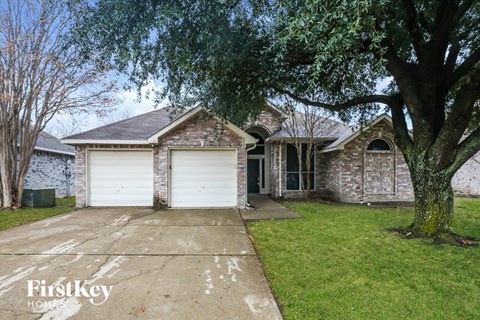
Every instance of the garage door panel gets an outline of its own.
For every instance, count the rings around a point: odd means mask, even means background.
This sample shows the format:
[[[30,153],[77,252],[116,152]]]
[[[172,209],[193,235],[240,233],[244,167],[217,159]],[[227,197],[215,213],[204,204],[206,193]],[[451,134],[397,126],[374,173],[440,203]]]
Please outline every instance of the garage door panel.
[[[170,191],[171,199],[170,203],[172,207],[232,207],[236,206],[237,189],[236,184],[236,152],[229,150],[216,151],[208,150],[197,151],[185,150],[173,150],[171,153],[171,178]]]
[[[226,183],[221,185],[220,186],[215,184],[195,185],[184,184],[183,186],[178,186],[174,188],[172,188],[172,192],[177,198],[180,194],[181,196],[181,191],[191,192],[202,193],[205,195],[210,194],[210,193],[217,194],[221,192],[225,192],[227,194],[233,194],[232,190],[231,189],[231,185]]]
[[[220,190],[225,189],[229,193],[231,193],[231,181],[210,181],[203,183],[202,184],[189,181],[178,181],[172,189],[172,191],[183,190],[188,189],[197,190],[205,189],[207,188]]]
[[[149,206],[153,205],[153,156],[151,151],[89,151],[89,205],[94,206]]]

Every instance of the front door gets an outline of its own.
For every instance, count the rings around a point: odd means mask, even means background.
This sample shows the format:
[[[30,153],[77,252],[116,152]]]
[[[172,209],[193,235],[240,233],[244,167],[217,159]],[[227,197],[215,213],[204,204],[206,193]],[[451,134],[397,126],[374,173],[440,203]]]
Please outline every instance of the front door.
[[[260,169],[259,171],[260,165],[260,159],[248,159],[247,162],[247,171],[248,175],[247,182],[247,187],[248,193],[259,193],[260,191]]]

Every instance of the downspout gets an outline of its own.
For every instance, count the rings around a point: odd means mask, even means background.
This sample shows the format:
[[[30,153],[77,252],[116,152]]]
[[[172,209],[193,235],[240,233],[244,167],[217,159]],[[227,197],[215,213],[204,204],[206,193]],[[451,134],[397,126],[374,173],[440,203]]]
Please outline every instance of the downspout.
[[[252,150],[256,148],[256,143],[253,143],[253,147],[249,148],[246,149],[246,153],[248,154],[248,151]]]

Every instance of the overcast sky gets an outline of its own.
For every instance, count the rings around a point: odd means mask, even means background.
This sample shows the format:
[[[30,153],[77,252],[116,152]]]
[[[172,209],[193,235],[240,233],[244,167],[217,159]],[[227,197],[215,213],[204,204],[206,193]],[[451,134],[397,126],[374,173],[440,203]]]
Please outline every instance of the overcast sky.
[[[109,115],[106,119],[99,119],[93,114],[73,118],[69,116],[60,115],[55,117],[47,126],[47,132],[49,132],[60,138],[65,136],[61,133],[68,130],[73,127],[73,123],[76,123],[75,126],[76,131],[84,131],[105,125],[105,124],[122,120],[126,117],[130,117],[149,112],[155,110],[154,102],[152,98],[149,99],[144,96],[148,90],[155,89],[155,84],[153,81],[142,90],[142,97],[141,102],[137,101],[137,95],[136,91],[119,91],[118,96],[121,101]],[[380,93],[390,82],[392,78],[387,78],[377,84],[377,92]],[[67,134],[72,134],[72,132],[68,132]],[[156,108],[162,107],[161,105]]]
[[[153,80],[150,85],[141,90],[143,95],[141,101],[137,101],[137,95],[136,91],[119,91],[118,97],[121,102],[117,105],[114,108],[105,119],[99,119],[95,114],[91,114],[73,117],[69,115],[57,115],[49,123],[46,130],[59,138],[65,137],[61,132],[68,131],[75,126],[75,131],[85,131],[102,126],[109,122],[115,122],[123,119],[127,116],[130,117],[149,112],[155,110],[153,98],[147,99],[144,94],[150,89],[154,89],[155,85]],[[72,132],[68,132],[67,134],[72,134]]]

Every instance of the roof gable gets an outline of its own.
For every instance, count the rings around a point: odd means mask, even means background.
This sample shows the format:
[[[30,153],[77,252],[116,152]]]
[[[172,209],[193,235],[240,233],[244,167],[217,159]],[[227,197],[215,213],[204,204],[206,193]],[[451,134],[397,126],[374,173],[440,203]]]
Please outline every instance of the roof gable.
[[[366,126],[359,129],[353,132],[346,132],[336,140],[322,150],[321,149],[321,153],[325,153],[338,150],[344,150],[345,145],[357,138],[361,133],[365,132],[382,121],[384,121],[391,126],[393,126],[391,117],[386,114],[382,114]]]
[[[199,106],[190,110],[186,113],[148,138],[148,143],[157,143],[159,138],[171,132],[177,128],[196,115],[202,112],[208,112],[203,106]],[[245,143],[252,144],[256,142],[256,139],[251,136],[247,133],[232,123],[228,121],[224,121],[215,116],[214,117],[216,120],[224,122],[226,127],[231,131],[245,140]]]

